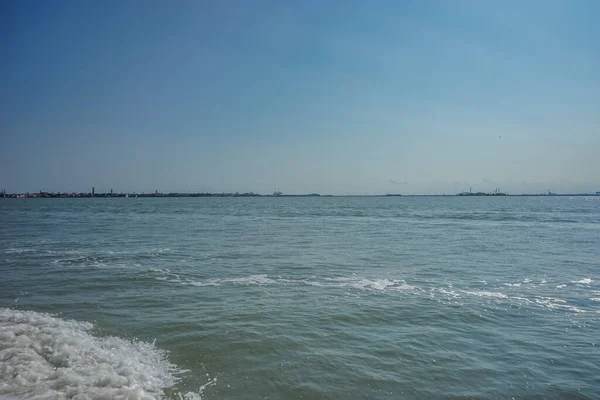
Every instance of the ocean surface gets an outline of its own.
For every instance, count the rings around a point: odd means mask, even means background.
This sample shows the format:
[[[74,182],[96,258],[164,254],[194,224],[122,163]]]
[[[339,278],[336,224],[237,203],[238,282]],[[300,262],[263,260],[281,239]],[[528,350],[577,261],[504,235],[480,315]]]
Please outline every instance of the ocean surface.
[[[224,198],[0,199],[0,397],[47,399],[152,399],[384,399],[471,398],[600,399],[600,197],[335,197],[331,198]]]

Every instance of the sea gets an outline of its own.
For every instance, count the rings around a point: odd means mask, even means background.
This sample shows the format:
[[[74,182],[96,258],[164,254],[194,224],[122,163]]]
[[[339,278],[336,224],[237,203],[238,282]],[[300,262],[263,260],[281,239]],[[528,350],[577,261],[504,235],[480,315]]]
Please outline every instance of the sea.
[[[559,399],[600,399],[600,197],[497,197],[319,197],[0,199],[0,397],[18,399]]]

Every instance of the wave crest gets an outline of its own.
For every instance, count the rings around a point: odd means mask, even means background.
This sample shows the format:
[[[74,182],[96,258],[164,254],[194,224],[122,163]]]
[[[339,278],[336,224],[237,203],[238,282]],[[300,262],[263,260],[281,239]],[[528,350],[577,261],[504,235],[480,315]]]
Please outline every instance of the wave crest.
[[[153,343],[130,341],[115,337],[95,337],[90,332],[93,328],[92,323],[61,319],[49,314],[0,308],[0,394],[25,398],[48,399],[64,399],[68,398],[87,399],[105,398],[142,399],[164,398],[164,389],[177,383],[177,373],[182,372],[178,367],[167,360],[167,353],[155,347]]]

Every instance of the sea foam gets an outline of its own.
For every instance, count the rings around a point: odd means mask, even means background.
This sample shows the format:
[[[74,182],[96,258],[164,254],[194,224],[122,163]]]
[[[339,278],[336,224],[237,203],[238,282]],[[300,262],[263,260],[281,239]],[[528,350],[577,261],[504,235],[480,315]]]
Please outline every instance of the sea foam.
[[[157,348],[152,344],[140,341],[130,341],[115,337],[98,337],[91,334],[93,327],[91,323],[63,319],[44,313],[0,308],[0,395],[22,398],[49,399],[155,399],[164,397],[164,389],[175,384],[180,370],[168,361],[166,352]]]
[[[586,284],[590,284],[594,281],[590,278],[583,278],[583,279],[576,281],[572,281],[572,283]]]

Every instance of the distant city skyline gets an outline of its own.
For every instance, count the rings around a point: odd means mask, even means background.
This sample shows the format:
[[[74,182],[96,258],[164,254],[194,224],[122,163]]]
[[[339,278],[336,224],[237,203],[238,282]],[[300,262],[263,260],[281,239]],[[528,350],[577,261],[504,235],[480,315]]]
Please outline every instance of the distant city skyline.
[[[504,192],[497,188],[491,191],[473,191],[471,186],[468,191],[454,193],[440,192],[406,193],[402,194],[398,192],[353,194],[349,193],[319,193],[315,192],[305,193],[285,193],[278,191],[271,193],[265,193],[252,191],[246,192],[222,192],[188,191],[178,192],[168,191],[164,192],[158,190],[141,192],[128,190],[116,191],[112,189],[108,191],[95,191],[95,186],[89,191],[52,191],[8,192],[4,189],[0,190],[0,198],[46,198],[101,197],[127,197],[131,195],[145,197],[317,197],[321,196],[328,197],[355,197],[412,196],[422,197],[428,196],[529,196],[600,196],[600,191],[566,192],[553,192],[549,190],[545,192],[528,192],[514,193]]]
[[[224,192],[356,194],[453,194],[469,190],[491,192],[497,188],[507,193],[594,193],[600,190],[600,50],[600,2],[589,0],[479,2],[474,0],[435,1],[317,2],[176,2],[135,0],[122,2],[60,0],[55,2],[9,1],[0,3],[0,176],[0,188],[10,192],[88,192],[94,185],[97,192]]]

